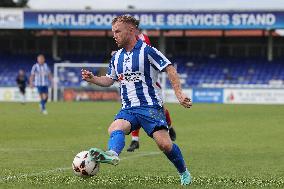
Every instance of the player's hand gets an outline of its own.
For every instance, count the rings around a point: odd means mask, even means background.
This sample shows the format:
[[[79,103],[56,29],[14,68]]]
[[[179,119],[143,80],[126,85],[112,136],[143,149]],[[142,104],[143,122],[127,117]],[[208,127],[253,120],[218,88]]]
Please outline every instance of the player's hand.
[[[33,83],[32,83],[29,85],[32,90],[34,87]]]
[[[91,82],[94,78],[94,76],[92,72],[88,70],[82,69],[81,70],[82,79],[88,82]]]
[[[180,94],[182,95],[178,96],[178,99],[181,105],[186,108],[191,108],[192,106],[192,104],[191,99],[184,94]]]

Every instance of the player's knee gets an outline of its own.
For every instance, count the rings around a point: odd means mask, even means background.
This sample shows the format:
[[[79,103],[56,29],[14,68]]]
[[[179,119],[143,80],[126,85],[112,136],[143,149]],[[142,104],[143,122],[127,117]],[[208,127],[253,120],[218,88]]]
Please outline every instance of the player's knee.
[[[172,142],[170,141],[164,141],[158,144],[158,145],[161,151],[166,152],[170,152],[172,149]]]
[[[108,129],[109,136],[113,131],[117,130],[115,126],[116,125],[110,125]]]
[[[129,133],[131,128],[131,126],[130,122],[129,122],[125,120],[119,119],[117,120],[116,120],[112,123],[108,129],[108,133],[110,134],[114,131],[117,130],[121,130],[125,132],[125,133]]]
[[[113,122],[109,127],[108,130],[109,136],[113,131],[118,130],[123,130],[124,132],[124,130],[117,122]]]
[[[43,99],[46,100],[48,99],[48,96],[47,95],[43,95]]]

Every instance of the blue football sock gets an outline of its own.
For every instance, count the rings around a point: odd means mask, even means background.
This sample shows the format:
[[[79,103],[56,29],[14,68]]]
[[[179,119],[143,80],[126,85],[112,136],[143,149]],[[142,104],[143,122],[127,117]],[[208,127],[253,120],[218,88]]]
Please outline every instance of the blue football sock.
[[[46,104],[48,99],[45,99],[44,102],[44,108],[46,108]]]
[[[41,109],[44,110],[45,110],[45,100],[41,100],[40,102],[41,106]]]
[[[119,155],[123,149],[125,145],[125,136],[124,131],[120,130],[115,130],[117,131],[113,131],[110,135],[110,138],[108,144],[108,149],[114,151]]]
[[[167,157],[174,165],[177,169],[179,173],[184,173],[182,172],[186,171],[186,166],[181,152],[179,148],[176,144],[173,144],[172,149],[170,152],[164,154],[167,156]]]

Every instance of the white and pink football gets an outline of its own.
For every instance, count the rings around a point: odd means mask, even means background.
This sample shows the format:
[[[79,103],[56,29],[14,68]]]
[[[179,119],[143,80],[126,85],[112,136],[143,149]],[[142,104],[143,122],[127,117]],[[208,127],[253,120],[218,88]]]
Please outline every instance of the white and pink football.
[[[86,178],[87,177],[91,177],[97,174],[99,170],[100,164],[97,162],[91,160],[89,156],[89,152],[87,151],[83,151],[79,153],[78,153],[74,158],[72,165],[73,170],[75,174],[75,175]]]

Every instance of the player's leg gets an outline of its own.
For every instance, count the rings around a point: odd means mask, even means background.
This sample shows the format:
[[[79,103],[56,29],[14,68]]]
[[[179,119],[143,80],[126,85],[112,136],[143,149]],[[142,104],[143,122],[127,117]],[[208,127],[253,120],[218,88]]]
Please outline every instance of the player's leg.
[[[139,141],[139,133],[140,129],[138,129],[131,132],[131,134],[132,140],[137,141]]]
[[[45,90],[47,89],[43,86],[39,86],[37,87],[40,98],[40,102],[39,106],[40,104],[40,109],[43,114],[47,114],[45,105],[46,103],[47,95],[48,91]]]
[[[183,185],[187,185],[191,183],[191,176],[186,166],[181,152],[178,146],[172,142],[168,133],[167,130],[163,129],[159,130],[158,130],[153,133],[153,137],[156,143],[160,149],[174,165],[178,171],[180,175],[181,183]]]
[[[110,137],[108,144],[108,151],[104,151],[100,149],[96,148],[91,148],[89,151],[92,159],[99,162],[103,163],[107,163],[111,164],[116,165],[120,162],[118,157],[125,145],[125,133],[129,133],[131,128],[131,126],[130,122],[122,119],[115,119],[117,120],[113,121],[108,130]]]
[[[43,87],[42,86],[38,86],[37,89],[39,94],[40,100],[39,104],[40,110],[42,113],[44,109],[44,102],[43,97],[44,99],[43,92],[44,94],[43,90]]]
[[[119,156],[122,151],[125,145],[125,134],[129,134],[131,130],[135,130],[138,125],[137,119],[134,115],[130,114],[125,110],[121,110],[116,116],[115,119],[110,126],[108,130],[110,137],[108,144],[108,151],[104,151],[100,149],[96,148],[91,148],[89,151],[92,159],[99,162],[113,164],[113,165],[117,165],[119,161],[118,155]]]
[[[41,106],[41,110],[43,114],[48,114],[47,110],[46,109],[46,104],[48,100],[48,87],[46,86],[42,87],[41,88],[41,94],[40,92],[41,99],[41,103],[40,101]]]
[[[110,137],[108,144],[108,148],[110,152],[111,151],[116,154],[119,155],[123,149],[125,145],[125,134],[126,134],[130,133],[131,125],[132,124],[128,121],[123,119],[116,119],[110,126],[108,130]]]
[[[167,123],[169,128],[169,134],[172,141],[175,141],[176,139],[176,133],[172,125],[171,117],[169,112],[167,108],[165,106],[164,108],[165,114]]]
[[[138,129],[131,132],[131,134],[132,140],[128,149],[126,150],[129,152],[134,152],[135,149],[139,149],[139,130],[141,129]]]
[[[27,102],[26,101],[26,87],[23,87],[23,92],[22,90],[23,94],[22,92],[23,96],[23,103]]]
[[[139,114],[139,122],[147,134],[153,138],[158,146],[164,153],[167,157],[174,165],[178,171],[180,175],[181,179],[181,183],[182,185],[186,185],[191,183],[191,177],[189,171],[188,171],[186,166],[181,152],[179,148],[176,144],[173,144],[168,132],[168,128],[166,124],[166,118],[164,113],[164,109],[156,107],[157,108],[151,108],[145,109],[145,111],[140,110],[138,116]]]
[[[25,102],[25,87],[20,87],[19,89],[22,97],[21,102],[23,105]]]
[[[41,110],[43,114],[47,114],[46,106],[48,95],[48,93],[41,93]]]

